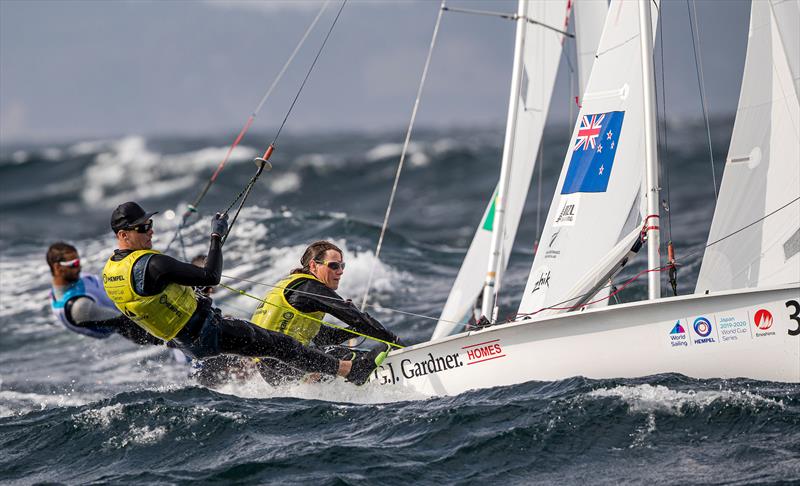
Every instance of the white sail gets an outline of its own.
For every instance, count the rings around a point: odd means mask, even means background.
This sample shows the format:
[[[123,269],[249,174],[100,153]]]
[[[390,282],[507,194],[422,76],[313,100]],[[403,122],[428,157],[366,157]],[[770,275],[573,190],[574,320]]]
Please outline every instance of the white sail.
[[[641,216],[639,192],[644,175],[644,125],[642,73],[639,36],[639,2],[612,1],[573,137],[573,143],[567,153],[543,232],[542,242],[536,255],[519,309],[518,314],[531,314],[548,307],[568,308],[576,281],[608,254],[631,230]],[[654,10],[652,22],[657,23],[657,14]],[[596,305],[606,305],[604,300]]]
[[[510,179],[506,201],[506,216],[504,227],[501,269],[506,268],[529,187],[540,143],[561,54],[563,35],[539,25],[526,22],[522,52],[522,76],[519,95],[511,109],[517,110],[517,122],[514,137]],[[494,212],[495,190],[463,262],[432,337],[434,339],[445,336],[462,329],[482,291],[490,251]],[[569,13],[567,0],[541,2],[528,1],[527,17],[561,30]]]
[[[798,28],[798,5],[796,1],[778,2],[754,1],[752,5],[748,47],[738,109],[718,200],[708,240],[709,244],[729,235],[726,239],[707,248],[699,274],[696,292],[742,288],[800,282],[800,200],[800,118],[797,84]],[[765,218],[764,217],[789,203],[787,207]],[[793,18],[783,18],[793,9]],[[731,234],[755,222],[751,227]],[[790,39],[794,44],[783,44]]]
[[[574,3],[573,11],[575,26],[575,36],[578,78],[579,82],[578,93],[582,96],[585,91],[594,61],[604,24],[608,8],[607,0],[579,0]]]
[[[800,99],[800,0],[770,0],[773,14],[773,21],[777,23],[777,28],[782,41],[783,48],[787,59],[795,91]]]

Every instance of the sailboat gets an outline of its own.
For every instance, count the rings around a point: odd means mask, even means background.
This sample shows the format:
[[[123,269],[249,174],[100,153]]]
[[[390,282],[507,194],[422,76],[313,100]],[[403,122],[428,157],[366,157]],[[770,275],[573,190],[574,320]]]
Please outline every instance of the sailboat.
[[[668,266],[661,262],[659,234],[660,209],[655,124],[655,92],[652,61],[654,17],[649,0],[611,1],[564,164],[518,313],[523,319],[448,336],[442,330],[431,341],[393,352],[371,377],[379,385],[406,387],[427,395],[453,395],[472,389],[581,376],[597,379],[638,377],[675,372],[695,378],[747,378],[800,383],[800,79],[798,42],[800,2],[772,0],[752,3],[748,47],[739,105],[726,167],[695,295],[661,297],[660,272]],[[519,5],[510,105],[500,182],[494,204],[489,265],[482,295],[482,315],[493,314],[496,284],[509,250],[503,243],[510,229],[503,227],[508,184],[514,152],[526,143],[514,117],[526,107],[524,46],[532,28],[525,20],[537,7],[524,0]],[[648,263],[648,301],[607,306],[608,281],[645,246]]]

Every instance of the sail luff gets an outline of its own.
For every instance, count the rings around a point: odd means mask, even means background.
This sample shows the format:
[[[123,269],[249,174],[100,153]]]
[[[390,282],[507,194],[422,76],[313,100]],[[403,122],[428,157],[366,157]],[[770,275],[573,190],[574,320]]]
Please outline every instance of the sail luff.
[[[512,81],[509,99],[509,107],[500,175],[500,181],[494,203],[495,209],[489,261],[484,286],[481,314],[493,320],[494,316],[496,279],[499,265],[506,210],[506,201],[513,153],[518,110],[516,109],[518,102],[522,77],[522,60],[526,29],[527,1],[520,0],[518,4],[518,14],[515,43],[515,55],[512,73]]]
[[[659,222],[660,218],[658,177],[658,167],[656,139],[656,98],[654,77],[652,21],[650,7],[650,0],[640,0],[639,16],[642,65],[642,76],[644,100],[644,118],[645,128],[644,132],[645,146],[646,182],[644,195],[646,199],[647,209],[647,214],[645,218],[645,228],[647,240],[648,260],[648,269],[655,269],[661,267],[659,250],[660,240]],[[649,300],[661,298],[660,283],[660,272],[649,272],[648,277],[648,296]]]

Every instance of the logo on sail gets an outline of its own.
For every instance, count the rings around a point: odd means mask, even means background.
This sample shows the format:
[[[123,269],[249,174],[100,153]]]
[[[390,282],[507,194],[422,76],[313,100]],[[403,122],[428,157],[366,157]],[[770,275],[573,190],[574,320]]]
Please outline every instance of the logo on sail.
[[[572,149],[572,158],[562,187],[561,194],[605,192],[608,185],[616,153],[624,117],[624,111],[613,111],[613,112],[585,115],[581,117],[577,133]]]
[[[541,289],[549,288],[550,272],[549,268],[546,267],[541,270],[532,290],[531,293],[535,293]]]
[[[580,197],[579,195],[564,195],[566,196],[561,196],[555,219],[552,224],[554,227],[569,226],[574,226],[576,222],[579,207]]]

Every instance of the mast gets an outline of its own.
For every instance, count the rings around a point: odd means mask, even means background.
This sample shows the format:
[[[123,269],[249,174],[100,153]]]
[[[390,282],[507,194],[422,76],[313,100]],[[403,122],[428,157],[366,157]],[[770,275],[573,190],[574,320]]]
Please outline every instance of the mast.
[[[644,222],[647,240],[648,260],[648,270],[661,267],[659,252],[660,238],[659,223],[660,219],[657,148],[656,143],[656,99],[654,79],[653,50],[653,40],[650,5],[650,0],[639,0],[639,14],[644,104],[646,185],[647,215]],[[660,281],[660,272],[651,270],[648,274],[648,300],[661,298]]]
[[[493,322],[495,318],[494,311],[495,293],[497,282],[497,275],[501,265],[501,251],[503,244],[504,224],[506,209],[506,197],[508,190],[511,164],[514,146],[515,134],[521,81],[523,48],[526,28],[527,0],[519,0],[516,22],[515,53],[513,65],[507,124],[501,165],[500,178],[495,204],[489,262],[484,286],[481,313]]]

